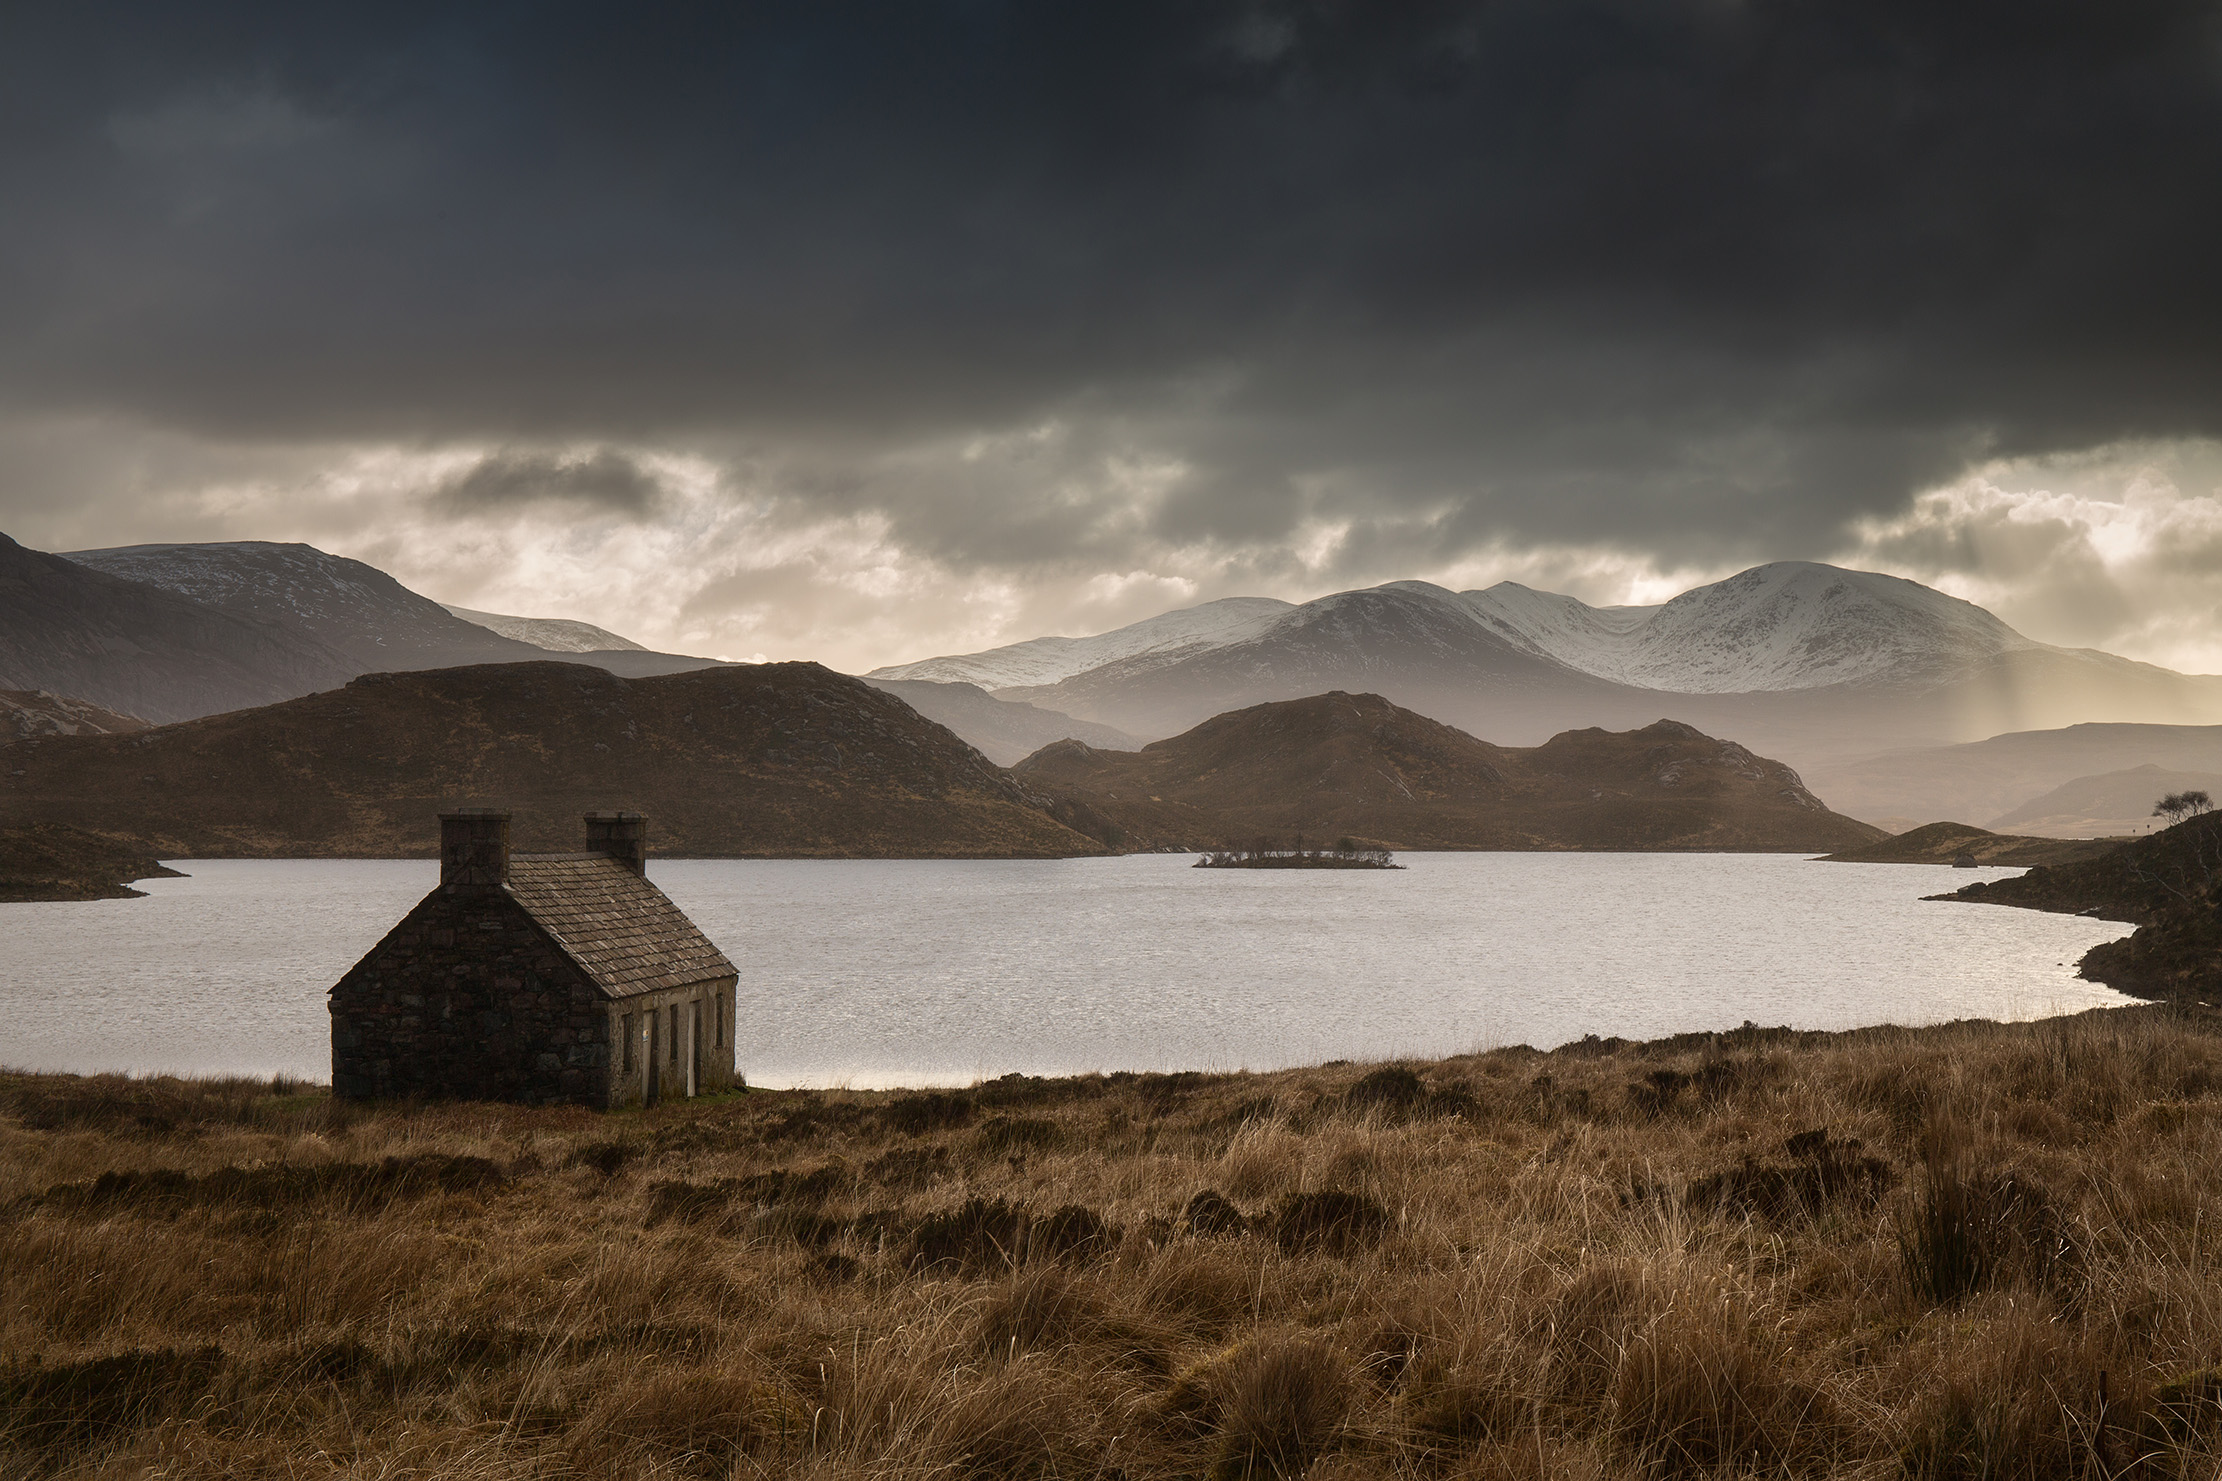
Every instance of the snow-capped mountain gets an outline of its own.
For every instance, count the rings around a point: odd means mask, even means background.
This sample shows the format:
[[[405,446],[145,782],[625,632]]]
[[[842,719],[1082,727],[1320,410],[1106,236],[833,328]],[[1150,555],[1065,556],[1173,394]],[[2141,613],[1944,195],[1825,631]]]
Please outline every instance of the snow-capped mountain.
[[[579,653],[623,650],[645,652],[645,646],[589,623],[573,619],[525,617],[476,611],[449,604],[441,604],[451,615],[500,635],[550,652]]]
[[[344,655],[350,667],[339,683],[361,672],[418,670],[475,664],[544,661],[555,651],[631,678],[712,666],[716,660],[652,652],[612,635],[616,647],[552,649],[500,633],[456,615],[371,565],[298,544],[216,542],[196,544],[146,545],[69,553],[67,559],[102,573],[151,586],[315,642]]]
[[[0,689],[46,691],[158,723],[262,704],[345,682],[353,671],[346,656],[312,637],[184,597],[171,590],[106,574],[55,555],[26,549],[0,534]]]
[[[1294,606],[1248,603],[1230,623],[1209,604],[1092,638],[1047,640],[929,662],[943,672],[974,672],[994,693],[1150,737],[1168,736],[1229,708],[1335,690],[1369,691],[1500,744],[1535,744],[1560,730],[1595,725],[1621,729],[1673,717],[1809,768],[1901,747],[1946,744],[1998,733],[2103,720],[2187,724],[2222,722],[2222,680],[2187,676],[2087,650],[2036,644],[1981,608],[1901,578],[1794,561],[1754,568],[1654,607],[1603,608],[1509,583],[1464,594],[1416,580],[1334,594]],[[1060,673],[1021,684],[993,680]]]
[[[407,589],[388,574],[362,562],[331,555],[304,544],[248,541],[144,545],[64,553],[67,559],[116,577],[158,587],[203,604],[253,618],[317,640],[347,655],[365,671],[521,661],[543,657],[544,651],[450,615],[440,604]]]
[[[1456,628],[1472,624],[1520,652],[1611,683],[1671,693],[1746,693],[1948,674],[2008,651],[2041,647],[1981,608],[1906,579],[1806,562],[1781,562],[1757,567],[1654,606],[1593,607],[1574,598],[1510,583],[1460,594],[1419,580],[1330,595],[1300,605],[1259,598],[1227,599],[1168,613],[1091,638],[1046,637],[970,655],[940,657],[876,670],[870,677],[972,682],[990,690],[1051,685],[1115,664],[1128,673],[1205,653],[1300,630],[1367,640],[1357,605],[1369,597],[1374,614],[1390,611],[1386,593],[1435,610],[1442,617],[1445,643]]]
[[[985,689],[1052,684],[1110,663],[1144,659],[1172,660],[1241,641],[1265,631],[1293,608],[1293,603],[1267,598],[1229,598],[1177,610],[1090,638],[1043,637],[970,655],[934,658],[872,670],[865,678],[976,684]]]
[[[1980,607],[1906,579],[1806,562],[1784,562],[1755,567],[1718,583],[1695,588],[1658,607],[1591,608],[1573,598],[1537,592],[1510,582],[1464,595],[1480,619],[1535,651],[1591,675],[1638,687],[1676,693],[1743,693],[1820,687],[1832,684],[1942,677],[2010,651],[2041,648]]]

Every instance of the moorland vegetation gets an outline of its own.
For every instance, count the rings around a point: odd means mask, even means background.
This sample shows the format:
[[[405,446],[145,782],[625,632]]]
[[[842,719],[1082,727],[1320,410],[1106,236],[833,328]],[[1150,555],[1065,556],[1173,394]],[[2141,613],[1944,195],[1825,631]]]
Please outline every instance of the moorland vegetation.
[[[2222,1225],[2222,1014],[2170,1004],[2035,1023],[1809,1035],[1773,1030],[1270,1073],[1007,1078],[956,1091],[753,1092],[628,1115],[487,1105],[359,1106],[294,1083],[18,1076],[0,1081],[0,1474],[60,1477],[1129,1477],[2211,1476],[2222,1453],[2222,1288],[2208,1254]]]

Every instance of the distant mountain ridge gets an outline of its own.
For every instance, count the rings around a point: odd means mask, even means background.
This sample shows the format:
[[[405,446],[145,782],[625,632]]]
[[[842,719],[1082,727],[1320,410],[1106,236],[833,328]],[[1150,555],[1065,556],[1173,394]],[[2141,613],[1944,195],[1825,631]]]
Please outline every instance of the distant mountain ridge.
[[[0,553],[0,686],[51,690],[103,706],[129,708],[130,699],[152,720],[166,722],[258,705],[339,686],[361,674],[541,660],[555,652],[621,675],[640,677],[716,666],[720,660],[659,653],[586,622],[488,613],[434,603],[373,566],[300,544],[243,541],[127,546],[50,557],[12,545]],[[975,687],[918,682],[909,696],[921,709],[1003,763],[1067,734],[1112,747],[1140,743],[1120,730],[990,696]],[[10,563],[38,576],[38,593],[19,577],[11,600]],[[99,660],[69,661],[76,652],[103,655]]]
[[[163,588],[116,577],[51,554],[30,550],[0,534],[0,688],[47,691],[157,722],[264,704],[341,683],[353,672],[349,657],[309,634],[193,600]]]
[[[2199,792],[2222,797],[2222,773],[2172,770],[2151,762],[2130,768],[2072,779],[1990,821],[2001,830],[2020,828],[2042,836],[2098,837],[2159,831],[2163,824],[2156,820],[2154,808],[2160,799],[2173,793]]]
[[[1982,608],[1906,579],[1806,562],[1784,562],[1756,567],[1654,606],[1592,607],[1578,599],[1507,582],[1463,593],[1415,580],[1332,594],[1301,605],[1263,598],[1226,599],[1172,612],[1091,638],[1041,638],[976,654],[936,658],[874,670],[868,677],[974,682],[990,689],[1057,683],[1108,664],[1190,657],[1267,635],[1282,625],[1310,625],[1375,593],[1401,593],[1483,627],[1522,653],[1616,684],[1668,693],[1745,693],[1947,673],[2008,651],[2040,647]]]
[[[865,679],[866,683],[901,698],[928,719],[949,729],[999,766],[1009,766],[1058,739],[1074,739],[1099,749],[1136,750],[1143,742],[1113,727],[1087,722],[1020,702],[999,699],[975,684],[918,680]]]
[[[1173,611],[1090,638],[1043,637],[970,655],[936,658],[872,670],[865,678],[975,684],[986,690],[1052,684],[1110,663],[1143,660],[1168,661],[1239,641],[1265,631],[1294,607],[1291,603],[1271,598],[1229,598]]]
[[[2222,774],[2222,725],[2087,723],[2046,730],[2017,730],[1962,744],[1892,752],[1822,769],[1808,780],[1842,810],[1873,821],[1973,818],[2004,831],[2073,836],[2118,829],[2104,825],[2125,821],[2086,816],[2065,832],[2045,820],[2061,818],[2057,805],[2031,812],[2031,806],[2061,788],[2154,765],[2165,773]],[[2142,823],[2160,792],[2136,805],[2131,821]],[[2157,779],[2148,784],[2174,791]]]
[[[547,650],[464,619],[373,566],[298,543],[238,542],[142,545],[65,553],[65,558],[105,574],[142,583],[307,636],[344,654],[356,672],[377,672],[544,659]],[[688,663],[707,666],[715,660],[693,659]]]
[[[2222,680],[2032,641],[1980,607],[1903,579],[1800,561],[1759,566],[1652,607],[1601,608],[1509,583],[1465,594],[1410,580],[1289,605],[1251,599],[1207,604],[1089,639],[1050,639],[875,670],[872,677],[966,677],[997,694],[1151,737],[1177,733],[1227,708],[1336,690],[1374,690],[1400,705],[1500,743],[1533,744],[1569,728],[1630,728],[1666,712],[1809,771],[1881,752],[2094,720],[2202,724],[2222,722]]]
[[[1832,812],[1785,766],[1667,719],[1630,732],[1574,731],[1532,749],[1496,746],[1371,694],[1334,693],[1235,710],[1134,753],[1104,752],[1064,740],[1013,767],[1014,777],[1058,800],[1060,818],[1131,848],[1201,848],[1353,841],[1406,849],[1829,850],[1872,844],[1883,832]]]
[[[362,673],[543,660],[548,652],[457,617],[373,567],[303,545],[262,542],[131,546],[61,556],[29,550],[0,535],[0,688],[47,692],[159,723],[258,706],[339,686]],[[597,666],[636,676],[713,666],[716,660],[627,649],[591,654]]]

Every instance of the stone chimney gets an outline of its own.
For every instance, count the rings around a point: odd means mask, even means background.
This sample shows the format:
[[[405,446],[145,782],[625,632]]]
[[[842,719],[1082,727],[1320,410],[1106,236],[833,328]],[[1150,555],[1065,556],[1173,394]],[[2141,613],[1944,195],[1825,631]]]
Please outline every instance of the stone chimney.
[[[441,886],[451,891],[496,889],[506,882],[509,873],[511,812],[492,808],[464,808],[441,814]]]
[[[646,843],[646,820],[643,814],[627,811],[589,813],[585,815],[587,851],[609,856],[638,875],[645,877]]]

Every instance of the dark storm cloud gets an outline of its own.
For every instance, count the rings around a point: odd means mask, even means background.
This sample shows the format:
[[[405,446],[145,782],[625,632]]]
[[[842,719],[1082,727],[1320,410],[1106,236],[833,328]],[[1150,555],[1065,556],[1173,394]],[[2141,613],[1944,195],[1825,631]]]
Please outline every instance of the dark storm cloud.
[[[1014,517],[1057,469],[889,473],[872,455],[1058,418],[1090,452],[1175,459],[1188,471],[1145,515],[1162,538],[1272,539],[1321,509],[1446,541],[1611,535],[1692,549],[1730,539],[1810,543],[1983,455],[2222,431],[2222,41],[2215,4],[1704,0],[1055,5],[839,1],[792,5],[17,6],[0,26],[1,390],[19,410],[117,411],[234,438],[708,439],[777,456],[829,504],[884,508],[906,540],[953,557],[1118,537],[1115,498]]]
[[[588,456],[572,459],[529,453],[499,453],[482,458],[467,471],[439,487],[426,501],[439,513],[454,516],[490,513],[538,503],[569,503],[608,513],[642,518],[656,512],[664,493],[658,481],[628,457],[604,448]]]

